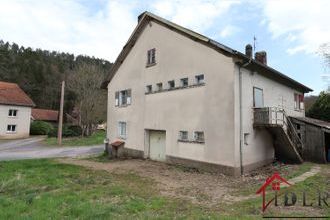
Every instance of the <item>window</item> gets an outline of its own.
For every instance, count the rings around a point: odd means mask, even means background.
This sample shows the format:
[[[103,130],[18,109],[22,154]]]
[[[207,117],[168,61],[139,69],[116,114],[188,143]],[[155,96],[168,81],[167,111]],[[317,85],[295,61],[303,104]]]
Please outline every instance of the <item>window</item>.
[[[146,85],[146,91],[147,93],[151,93],[152,91],[152,85],[148,85],[147,87]]]
[[[148,49],[147,56],[147,65],[149,65],[156,64],[155,55],[155,53],[156,49],[154,48],[149,50]]]
[[[253,89],[253,106],[256,108],[260,108],[264,106],[263,99],[263,90],[259,88],[255,87]]]
[[[175,81],[173,80],[169,81],[168,80],[168,85],[169,89],[174,89],[175,87]]]
[[[181,87],[187,87],[188,85],[188,78],[183,78],[179,81],[181,82]]]
[[[162,91],[163,89],[163,84],[161,83],[157,83],[157,89],[158,91]]]
[[[196,131],[195,133],[194,131],[194,140],[198,142],[204,142],[204,132],[200,131]]]
[[[7,132],[13,132],[11,133],[16,132],[16,125],[7,125]]]
[[[123,106],[130,105],[131,103],[131,90],[129,89],[127,90],[117,91],[115,94],[115,106]]]
[[[179,131],[179,140],[188,140],[188,131]]]
[[[297,110],[303,110],[304,108],[304,95],[295,93],[294,96],[294,109]]]
[[[8,115],[8,116],[12,117],[16,117],[17,115],[17,110],[15,109],[10,109]]]
[[[121,138],[126,138],[127,134],[126,129],[126,122],[119,122],[118,125],[118,136]]]
[[[204,76],[202,73],[201,75],[197,75],[195,76],[196,82],[196,84],[203,84],[204,82]]]

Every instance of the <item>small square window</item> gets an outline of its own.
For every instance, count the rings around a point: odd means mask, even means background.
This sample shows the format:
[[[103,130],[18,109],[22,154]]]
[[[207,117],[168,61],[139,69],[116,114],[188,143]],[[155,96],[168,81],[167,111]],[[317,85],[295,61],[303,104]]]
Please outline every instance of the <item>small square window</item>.
[[[147,93],[151,93],[152,91],[152,85],[148,85],[147,87],[146,85],[146,91]]]
[[[183,78],[179,81],[181,82],[181,87],[187,87],[188,85],[188,78]]]
[[[163,89],[163,84],[161,83],[157,83],[157,91],[162,91]]]
[[[10,109],[8,115],[8,116],[12,117],[16,117],[17,115],[17,110],[15,109]]]
[[[204,138],[204,132],[200,131],[196,131],[195,133],[194,131],[194,137],[195,141],[200,142],[204,142],[205,141]]]
[[[154,48],[149,50],[148,49],[147,56],[147,65],[151,65],[156,63],[155,57],[156,53],[155,55],[156,49]]]
[[[169,89],[174,89],[175,87],[175,81],[173,80],[169,81],[168,80],[168,85]]]
[[[120,138],[124,138],[124,140],[127,136],[126,127],[126,122],[118,122],[118,135]]]
[[[16,125],[7,125],[7,132],[12,133],[16,132]]]
[[[115,92],[115,106],[123,106],[130,105],[131,103],[131,89],[126,89],[128,90],[124,90]]]
[[[198,75],[195,76],[196,82],[196,84],[203,84],[204,82],[204,75],[202,74]]]
[[[179,131],[179,140],[188,140],[188,131]]]

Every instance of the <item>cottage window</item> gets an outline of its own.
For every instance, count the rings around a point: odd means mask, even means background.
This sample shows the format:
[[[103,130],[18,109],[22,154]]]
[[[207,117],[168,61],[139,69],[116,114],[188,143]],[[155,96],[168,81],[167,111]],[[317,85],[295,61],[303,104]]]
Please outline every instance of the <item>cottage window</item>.
[[[194,140],[198,142],[204,142],[205,141],[204,138],[204,132],[200,131],[195,131],[194,134]]]
[[[147,87],[146,85],[146,91],[147,93],[151,93],[152,91],[152,85],[148,85]]]
[[[12,117],[16,117],[17,115],[17,110],[15,109],[10,109],[8,113],[8,116]]]
[[[188,140],[188,131],[179,131],[179,140]]]
[[[162,91],[163,89],[163,84],[161,83],[157,83],[157,89],[158,91]]]
[[[168,80],[168,85],[169,89],[174,89],[175,87],[175,81],[173,80],[169,81]]]
[[[299,94],[295,93],[294,96],[294,109],[297,110],[303,110],[304,108],[304,96],[301,94]]]
[[[263,90],[259,88],[255,87],[253,89],[253,106],[256,108],[262,108],[264,106],[263,95]]]
[[[12,133],[16,132],[16,125],[7,125],[7,132]]]
[[[127,137],[126,126],[126,122],[121,122],[123,121],[119,122],[118,123],[118,136],[121,138],[125,139]]]
[[[196,84],[203,84],[204,82],[204,74],[199,74],[201,75],[196,75],[195,78],[196,80]]]
[[[147,65],[157,64],[156,63],[155,56],[156,50],[155,48],[148,50],[147,53]]]
[[[115,94],[115,106],[123,106],[130,105],[131,103],[131,89],[126,89],[128,90],[117,91]]]
[[[188,78],[183,78],[179,81],[181,82],[181,87],[187,87],[188,85]]]

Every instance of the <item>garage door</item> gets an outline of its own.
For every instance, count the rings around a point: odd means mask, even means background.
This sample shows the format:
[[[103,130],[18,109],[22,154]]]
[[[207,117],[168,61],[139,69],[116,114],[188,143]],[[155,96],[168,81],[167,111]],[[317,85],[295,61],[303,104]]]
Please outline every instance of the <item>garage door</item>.
[[[166,132],[164,131],[151,131],[149,132],[150,144],[150,159],[155,160],[161,161],[165,161],[166,157],[165,156],[166,136]]]

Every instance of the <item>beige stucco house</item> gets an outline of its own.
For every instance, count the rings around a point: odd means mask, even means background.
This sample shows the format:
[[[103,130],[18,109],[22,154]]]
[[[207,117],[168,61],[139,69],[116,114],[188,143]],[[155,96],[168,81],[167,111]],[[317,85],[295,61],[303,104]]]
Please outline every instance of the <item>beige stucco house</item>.
[[[241,53],[208,38],[150,13],[146,12],[139,16],[137,26],[112,67],[107,79],[101,87],[108,89],[108,107],[107,136],[111,142],[122,141],[125,152],[131,155],[163,161],[210,169],[234,175],[238,175],[273,161],[275,156],[298,161],[302,160],[299,151],[299,142],[296,137],[288,116],[304,116],[303,94],[312,90],[266,65],[266,53],[257,53],[253,60],[251,45],[246,46],[246,54]]]
[[[35,105],[29,97],[17,84],[13,83],[4,82],[0,82],[0,139],[7,139],[24,138],[29,136],[30,125],[31,109]]]

